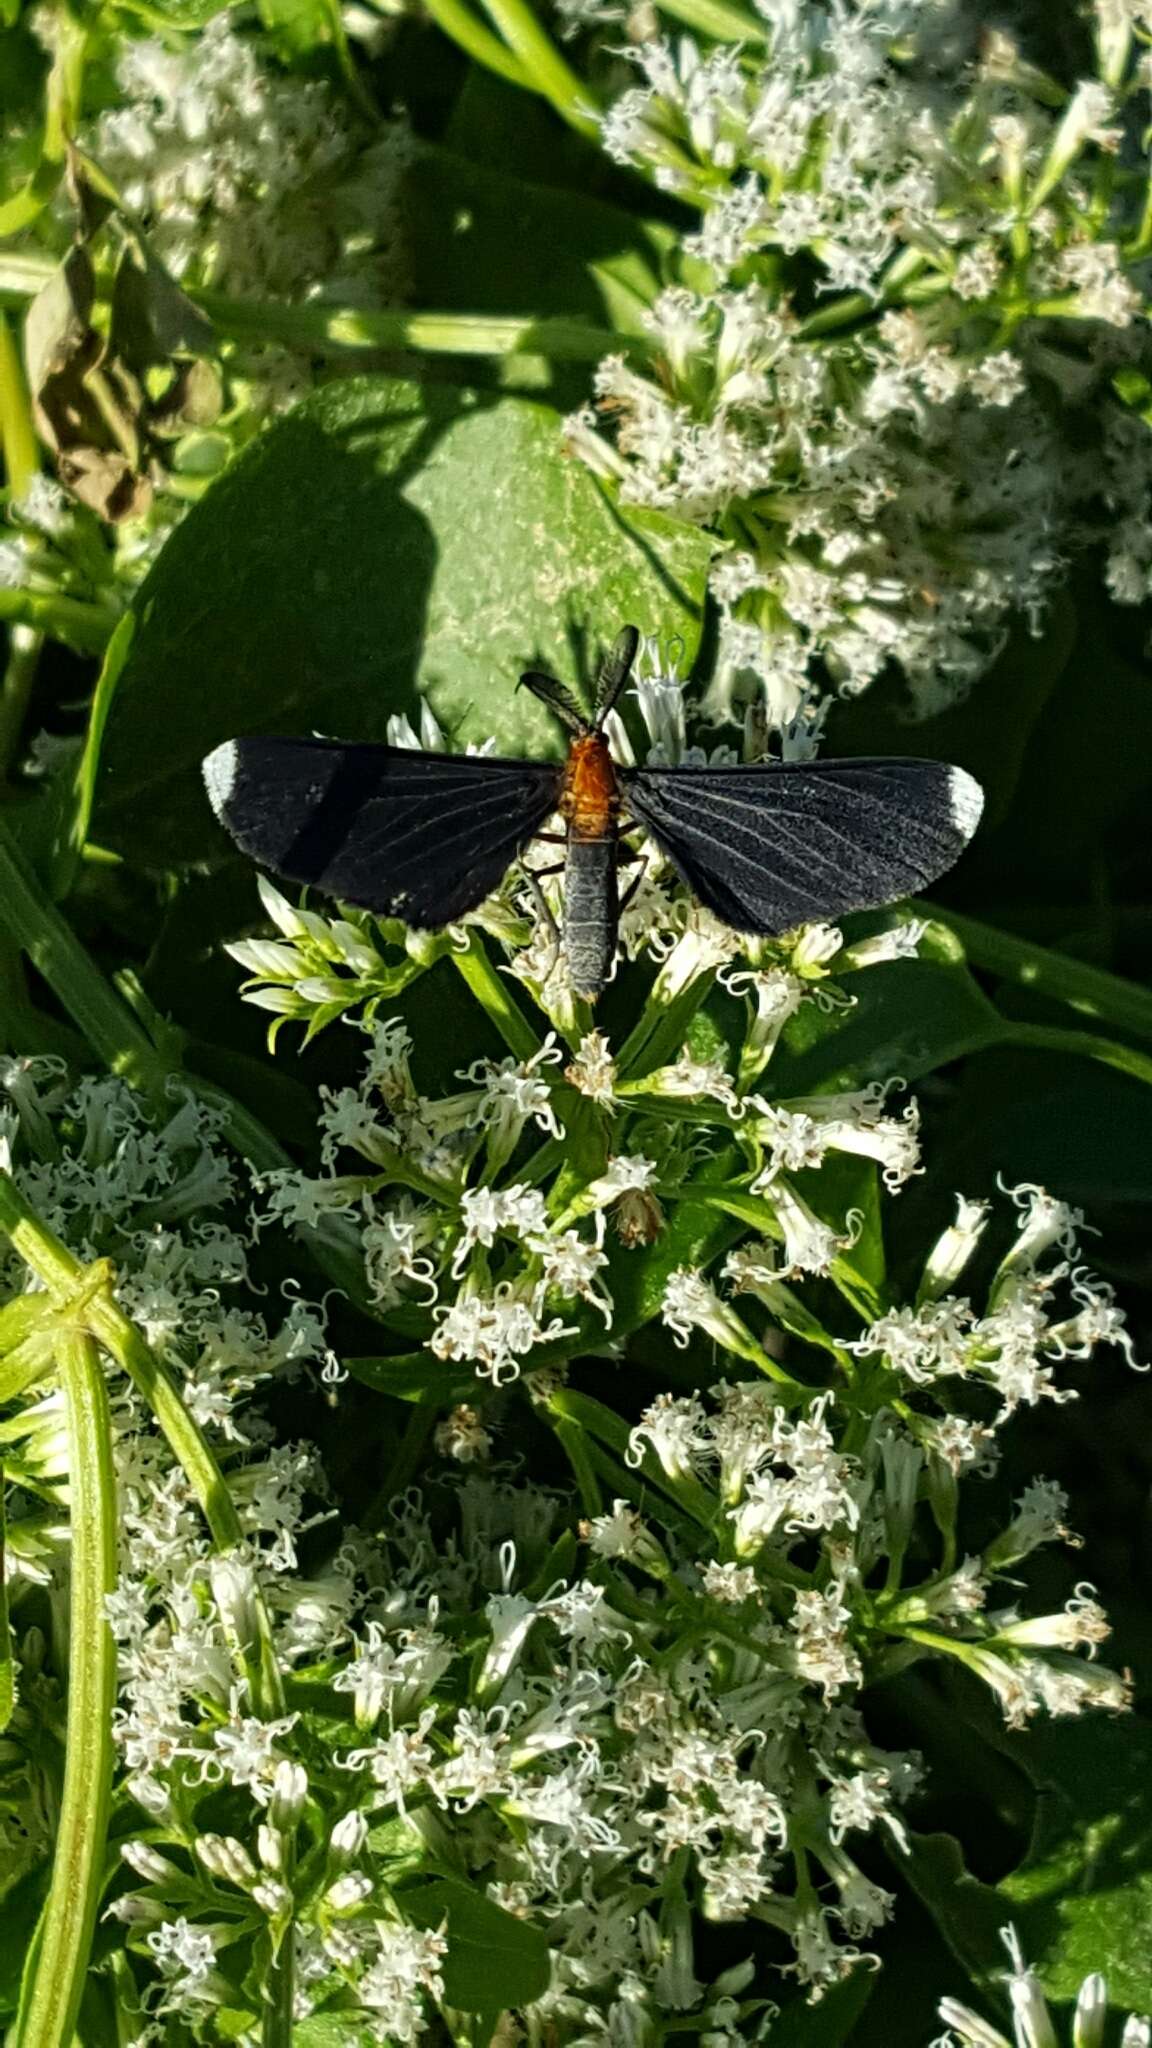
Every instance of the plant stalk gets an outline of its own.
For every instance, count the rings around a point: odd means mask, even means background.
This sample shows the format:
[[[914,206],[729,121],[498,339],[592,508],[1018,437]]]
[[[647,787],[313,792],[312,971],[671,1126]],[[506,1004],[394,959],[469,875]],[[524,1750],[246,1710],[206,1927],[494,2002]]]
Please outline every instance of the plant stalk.
[[[62,1325],[55,1350],[66,1409],[69,1448],[71,1555],[67,1737],[63,1789],[48,1897],[25,1966],[13,2048],[72,2048],[102,1888],[113,1768],[112,1713],[115,1699],[116,1651],[104,1608],[107,1595],[115,1588],[117,1569],[116,1495],[108,1396],[95,1344],[80,1326]]]

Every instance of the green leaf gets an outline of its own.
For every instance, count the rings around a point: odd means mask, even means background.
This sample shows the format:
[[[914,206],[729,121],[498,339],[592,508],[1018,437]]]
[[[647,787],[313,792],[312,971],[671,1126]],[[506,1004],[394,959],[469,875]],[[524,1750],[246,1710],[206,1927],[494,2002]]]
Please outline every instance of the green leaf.
[[[999,1932],[1012,1916],[998,1892],[972,1876],[966,1867],[960,1843],[951,1835],[939,1833],[930,1835],[909,1834],[907,1854],[896,1858],[934,1919],[943,1936],[975,1984],[990,1984],[1005,1970],[1006,1958]]]
[[[295,2023],[292,2028],[293,2048],[370,2048],[380,2039],[377,2031],[351,2013],[321,2012]]]
[[[549,1946],[543,1930],[504,1911],[468,1885],[452,1880],[441,1880],[400,1894],[400,1902],[408,1919],[423,1928],[445,1926],[448,1948],[442,1964],[445,2003],[462,2011],[492,2014],[526,2005],[541,1996],[550,1982]]]
[[[199,761],[216,743],[244,731],[337,732],[350,739],[381,739],[390,713],[417,709],[416,683],[456,745],[492,737],[499,753],[556,754],[560,738],[543,708],[514,691],[519,672],[531,663],[579,684],[623,619],[647,632],[680,633],[692,658],[709,547],[703,536],[651,515],[627,523],[584,469],[560,453],[560,416],[539,403],[385,379],[355,379],[329,385],[263,435],[189,513],[156,562],[137,599],[138,630],[107,720],[96,831],[100,837],[152,864],[198,859],[222,846],[200,784]]]
[[[818,1091],[851,1088],[897,1075],[909,1083],[963,1056],[1004,1042],[1009,1028],[963,965],[921,959],[891,961],[845,978],[856,1001],[852,1010],[826,1016],[824,1035],[801,1052],[780,1047],[771,1070],[773,1093],[779,1100]]]
[[[1135,1715],[1114,1719],[1095,1713],[1071,1722],[1048,1723],[1005,1745],[1032,1778],[1038,1792],[1036,1825],[1027,1858],[999,1887],[1030,1960],[1037,1963],[1055,1996],[1073,1997],[1083,1976],[1098,1970],[1106,1976],[1113,2001],[1147,2011],[1152,1970],[1152,1723]]]
[[[475,1387],[475,1374],[453,1375],[451,1367],[426,1350],[392,1356],[351,1357],[342,1361],[353,1378],[376,1391],[401,1400],[418,1402],[433,1396],[446,1404],[464,1398]]]
[[[1041,1723],[1021,1736],[995,1729],[997,1745],[1031,1778],[1037,1796],[1032,1841],[1023,1861],[995,1887],[980,1883],[965,1867],[961,1846],[950,1836],[912,1837],[910,1858],[901,1862],[953,1949],[978,1984],[995,1985],[1006,1967],[998,1929],[1011,1923],[1017,1929],[1024,1954],[1055,1998],[1073,1998],[1084,1976],[1101,1971],[1116,2005],[1146,2010],[1152,1974],[1152,1724],[1136,1714],[1114,1719],[1095,1713],[1073,1721]]]
[[[421,307],[571,318],[582,315],[598,326],[609,324],[624,333],[643,333],[643,313],[661,289],[664,259],[675,235],[665,223],[648,222],[588,194],[532,183],[443,149],[420,146],[403,179],[401,206],[414,266],[409,297]],[[522,132],[523,95],[512,89],[510,99]],[[556,153],[555,123],[548,121],[549,148]]]
[[[823,1993],[818,2004],[799,1998],[786,2005],[772,2022],[770,2033],[772,2048],[837,2048],[850,2038],[858,2020],[872,1997],[877,1984],[877,1971],[861,1964],[844,1980]]]
[[[9,1614],[6,1567],[4,1495],[3,1472],[0,1468],[0,1731],[6,1730],[14,1711],[16,1699],[15,1666]]]

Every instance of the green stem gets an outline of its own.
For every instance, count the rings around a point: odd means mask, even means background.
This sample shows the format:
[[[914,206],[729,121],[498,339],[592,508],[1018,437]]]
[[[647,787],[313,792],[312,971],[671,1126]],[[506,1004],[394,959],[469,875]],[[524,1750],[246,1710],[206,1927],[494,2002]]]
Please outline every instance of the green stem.
[[[0,311],[0,445],[3,453],[7,485],[14,500],[22,498],[38,468],[39,461],[37,442],[31,414],[26,382],[8,322]]]
[[[723,0],[660,0],[661,12],[667,14],[717,41],[763,44],[766,30],[762,21]]]
[[[0,692],[0,782],[9,779],[19,751],[29,699],[35,680],[43,645],[43,635],[27,626],[14,625],[9,628],[9,645]]]
[[[240,299],[210,291],[190,289],[188,296],[210,318],[220,337],[241,342],[275,341],[313,353],[363,349],[404,349],[431,354],[504,356],[529,353],[570,361],[598,361],[605,353],[625,351],[652,352],[650,339],[595,327],[580,319],[393,309],[370,310]],[[48,258],[0,251],[0,302],[21,303],[41,289],[57,268]],[[81,612],[98,609],[77,606]]]
[[[84,653],[101,654],[118,622],[120,614],[110,607],[73,598],[54,592],[42,592],[24,588],[0,588],[0,623],[19,624],[44,632]]]
[[[15,2031],[15,2048],[71,2048],[85,1979],[102,1886],[113,1766],[112,1714],[115,1700],[116,1651],[105,1613],[106,1596],[115,1588],[117,1569],[116,1499],[109,1403],[95,1344],[78,1328],[63,1327],[57,1341],[57,1356],[66,1412],[69,1449],[71,1553],[67,1730],[64,1781],[48,1897],[27,1958]]]
[[[111,1269],[85,1267],[39,1216],[8,1173],[0,1169],[0,1227],[26,1265],[37,1275],[59,1309],[76,1316],[78,1298],[82,1298],[84,1330],[117,1362],[152,1413],[199,1504],[216,1550],[224,1553],[244,1544],[245,1532],[223,1474],[206,1439],[186,1405],[173,1377],[111,1295]],[[249,1661],[247,1676],[255,1710],[271,1717],[283,1712],[283,1688],[271,1646],[270,1624],[256,1595],[260,1637],[258,1657]]]
[[[800,323],[799,334],[805,338],[815,338],[827,332],[834,332],[857,321],[875,318],[883,305],[897,295],[927,264],[927,257],[919,250],[909,245],[894,259],[881,283],[880,290],[876,295],[860,292],[846,294],[808,316]]]
[[[272,339],[317,353],[330,349],[404,349],[436,354],[501,356],[530,353],[561,360],[596,361],[605,353],[623,348],[647,348],[647,343],[573,319],[403,311],[368,311],[234,299],[210,292],[194,291],[189,294],[223,336],[244,341]]]
[[[1028,1049],[1067,1054],[1094,1059],[1147,1084],[1152,1085],[1152,1056],[1101,1036],[1055,1027],[1007,1022],[1002,1042]]]
[[[170,1071],[126,1006],[114,994],[32,872],[4,822],[0,818],[0,920],[49,984],[86,1038],[111,1070],[152,1095],[161,1093]]]
[[[426,1446],[442,1404],[433,1399],[422,1399],[413,1405],[399,1442],[365,1517],[366,1527],[375,1529],[388,1512],[396,1498],[410,1486],[415,1478]]]
[[[1062,1001],[1083,1014],[1152,1042],[1152,992],[1123,978],[974,919],[926,903],[920,906],[935,920],[955,932],[972,964],[1036,993]]]
[[[599,137],[599,128],[594,99],[588,86],[569,66],[526,0],[482,0],[485,8],[503,39],[524,68],[533,89],[547,99],[568,124],[586,136]]]
[[[516,1058],[527,1061],[540,1050],[540,1041],[525,1016],[513,999],[507,981],[496,972],[478,933],[474,928],[469,930],[467,949],[453,951],[449,957],[474,996],[484,1009],[497,1030]]]
[[[426,0],[427,10],[445,34],[473,59],[519,87],[531,90],[532,80],[525,68],[503,41],[477,20],[471,9],[460,0]]]
[[[598,1517],[603,1511],[603,1500],[600,1486],[582,1428],[579,1424],[557,1414],[551,1417],[553,1430],[571,1466],[576,1480],[582,1507],[587,1517]]]

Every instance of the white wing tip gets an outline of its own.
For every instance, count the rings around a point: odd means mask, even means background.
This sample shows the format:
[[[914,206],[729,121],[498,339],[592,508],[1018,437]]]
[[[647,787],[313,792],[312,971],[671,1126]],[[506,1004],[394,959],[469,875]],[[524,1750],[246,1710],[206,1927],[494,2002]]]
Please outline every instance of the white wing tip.
[[[235,740],[229,740],[216,747],[202,762],[202,776],[210,803],[217,818],[223,821],[235,786],[238,766],[238,749]]]
[[[953,766],[949,771],[949,798],[952,822],[957,832],[966,843],[971,840],[980,821],[984,806],[984,793],[978,782],[965,770]]]

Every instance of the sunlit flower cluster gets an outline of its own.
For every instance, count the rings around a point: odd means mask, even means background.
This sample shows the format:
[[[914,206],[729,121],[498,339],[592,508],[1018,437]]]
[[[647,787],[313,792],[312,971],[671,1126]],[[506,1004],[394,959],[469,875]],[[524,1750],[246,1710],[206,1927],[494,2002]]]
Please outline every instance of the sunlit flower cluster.
[[[227,12],[216,15],[195,38],[125,37],[118,46],[116,103],[96,119],[87,140],[94,156],[131,211],[149,230],[156,250],[176,277],[249,297],[318,296],[354,305],[387,303],[403,286],[403,243],[397,211],[398,179],[405,160],[407,130],[397,124],[368,148],[343,102],[324,81],[278,72],[253,40],[237,33]]]
[[[682,239],[677,273],[646,314],[655,361],[619,356],[601,362],[592,405],[569,420],[568,444],[630,502],[708,527],[721,543],[711,582],[724,621],[711,709],[725,719],[759,696],[773,725],[787,725],[811,690],[861,691],[891,662],[902,669],[918,712],[932,712],[974,682],[1002,644],[1010,613],[1038,622],[1073,546],[1108,527],[1113,595],[1130,602],[1147,594],[1151,556],[1147,427],[1111,391],[1116,368],[1139,357],[1145,239],[1115,162],[1148,81],[1132,63],[1134,19],[1097,9],[1098,75],[1068,94],[1023,59],[1012,40],[930,0],[895,7],[805,7],[764,1],[758,38],[710,47],[685,32],[631,43],[641,81],[618,96],[603,119],[604,149],[699,208],[700,225]],[[1096,417],[1094,439],[1069,423],[1090,398]]]

